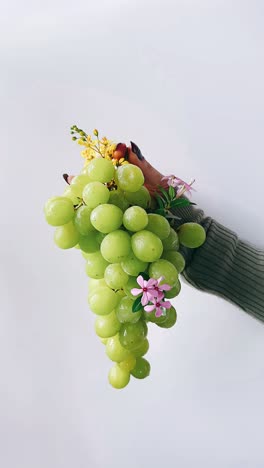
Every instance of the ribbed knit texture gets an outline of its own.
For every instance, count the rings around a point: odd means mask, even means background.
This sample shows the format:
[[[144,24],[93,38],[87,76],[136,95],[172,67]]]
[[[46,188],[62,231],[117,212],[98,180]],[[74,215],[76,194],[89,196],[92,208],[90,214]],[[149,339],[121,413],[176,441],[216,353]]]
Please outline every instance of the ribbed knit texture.
[[[197,289],[217,295],[231,302],[258,319],[264,322],[264,251],[245,241],[239,239],[236,233],[222,225],[210,217],[204,217],[204,212],[191,206],[175,210],[174,209],[173,213],[182,217],[181,221],[177,222],[179,225],[185,222],[197,222],[203,226],[206,232],[207,237],[205,243],[200,247],[196,249],[189,249],[181,246],[180,251],[184,257],[186,262],[186,266],[182,274],[186,281]]]

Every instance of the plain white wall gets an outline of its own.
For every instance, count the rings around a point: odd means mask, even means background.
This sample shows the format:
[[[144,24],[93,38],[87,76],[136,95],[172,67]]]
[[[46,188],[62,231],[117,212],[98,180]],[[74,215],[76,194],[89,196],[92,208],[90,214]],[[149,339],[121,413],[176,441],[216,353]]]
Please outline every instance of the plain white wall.
[[[93,330],[94,317],[87,307],[87,280],[82,259],[77,251],[61,251],[53,245],[52,230],[43,220],[43,204],[49,196],[62,193],[64,186],[61,173],[79,171],[82,163],[78,147],[70,140],[69,127],[75,123],[90,131],[95,127],[117,141],[135,141],[152,163],[165,173],[173,173],[185,179],[196,178],[195,201],[210,215],[253,244],[263,247],[263,118],[264,96],[263,37],[263,2],[259,0],[93,1],[59,1],[10,0],[1,5],[1,88],[1,215],[0,412],[0,465],[6,468],[130,468],[134,467],[227,468],[263,467],[264,325],[222,299],[200,292],[185,284],[175,303],[178,313],[178,324],[171,330],[152,329],[150,333],[152,374],[146,381],[134,381],[122,392],[115,391],[106,383],[110,362]]]

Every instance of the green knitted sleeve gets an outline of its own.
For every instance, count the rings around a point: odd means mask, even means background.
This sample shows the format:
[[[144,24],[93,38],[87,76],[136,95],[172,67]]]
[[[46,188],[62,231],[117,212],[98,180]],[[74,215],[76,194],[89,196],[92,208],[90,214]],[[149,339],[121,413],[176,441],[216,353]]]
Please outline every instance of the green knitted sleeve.
[[[182,274],[186,281],[197,289],[217,295],[235,304],[248,313],[260,320],[264,322],[264,251],[245,241],[238,238],[237,234],[230,229],[222,225],[210,217],[205,217],[203,211],[192,206],[178,209],[173,212],[182,218],[178,223],[179,224],[186,222],[197,222],[203,226],[206,232],[207,237],[205,243],[200,247],[196,249],[191,249],[184,247],[180,247],[180,251],[184,257],[186,262],[186,266]],[[177,231],[177,224],[175,228]]]

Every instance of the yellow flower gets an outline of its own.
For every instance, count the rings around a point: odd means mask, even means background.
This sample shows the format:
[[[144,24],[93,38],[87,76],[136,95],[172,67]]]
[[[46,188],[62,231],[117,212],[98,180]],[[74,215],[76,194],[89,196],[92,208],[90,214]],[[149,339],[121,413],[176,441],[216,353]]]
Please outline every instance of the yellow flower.
[[[84,146],[86,146],[86,142],[81,139],[77,139],[79,140],[77,141],[79,145]]]
[[[102,157],[113,162],[113,165],[116,167],[126,163],[123,157],[120,161],[113,159],[113,155],[116,148],[117,144],[105,136],[99,139],[99,131],[95,128],[92,133],[92,135],[86,134],[84,131],[80,130],[76,127],[75,130],[80,135],[80,139],[76,137],[78,144],[84,148],[81,152],[81,156],[85,159],[84,164],[87,165],[91,160],[95,158]]]

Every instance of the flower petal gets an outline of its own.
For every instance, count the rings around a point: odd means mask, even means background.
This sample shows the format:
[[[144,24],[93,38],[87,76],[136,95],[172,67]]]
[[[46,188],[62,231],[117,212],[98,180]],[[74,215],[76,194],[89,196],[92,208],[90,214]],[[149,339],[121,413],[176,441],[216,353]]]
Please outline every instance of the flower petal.
[[[156,317],[160,317],[161,316],[163,312],[161,308],[159,307],[157,307],[155,314]]]
[[[137,278],[137,282],[143,289],[144,285],[144,280],[142,276],[140,274]]]
[[[157,288],[157,289],[152,290],[151,293],[153,297],[153,298],[157,298],[161,296],[159,295],[163,295],[161,297],[162,299],[164,295],[161,290]],[[156,300],[157,302],[157,299]]]
[[[157,294],[156,298],[156,302],[160,302],[164,297],[164,293],[162,291],[158,291]]]
[[[164,276],[162,276],[158,278],[157,282],[158,286],[163,279],[164,281]]]
[[[166,284],[162,284],[164,285],[160,285],[160,290],[163,290],[168,291],[172,289],[170,285]]]
[[[155,308],[155,304],[151,304],[153,305],[148,305],[144,307],[144,310],[147,312],[152,312]]]
[[[147,290],[147,294],[146,292],[148,299],[148,301],[150,301],[154,303],[155,301],[155,297],[156,297],[154,293],[156,291],[154,290],[149,290],[148,292]]]
[[[171,308],[172,304],[171,305],[170,301],[163,301],[165,302],[161,302],[161,306],[167,308],[165,309]]]
[[[146,306],[148,304],[149,300],[148,294],[145,292],[144,292],[141,300],[141,304],[144,306]]]
[[[134,288],[132,289],[131,290],[131,294],[134,296],[136,296],[142,293],[142,289]]]
[[[174,175],[170,175],[168,176],[161,177],[163,178],[160,180],[167,180],[174,177]]]
[[[147,286],[145,287],[150,288],[157,285],[157,280],[153,278],[150,278],[147,282]]]

